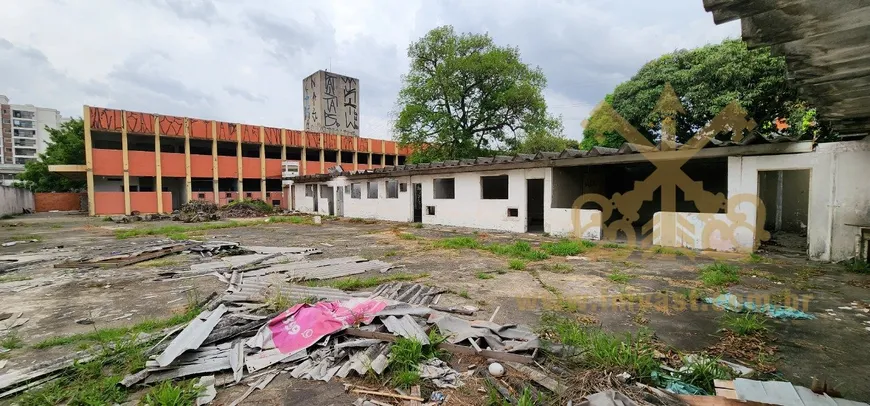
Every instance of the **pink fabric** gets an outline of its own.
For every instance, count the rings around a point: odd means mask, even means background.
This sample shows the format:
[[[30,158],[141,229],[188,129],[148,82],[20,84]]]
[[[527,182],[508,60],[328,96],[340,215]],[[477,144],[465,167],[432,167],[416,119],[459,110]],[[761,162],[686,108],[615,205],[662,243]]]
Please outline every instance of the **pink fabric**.
[[[268,329],[271,334],[271,338],[276,348],[283,353],[292,353],[310,346],[325,336],[353,325],[371,323],[375,315],[386,307],[386,302],[370,300],[352,300],[345,302],[320,302],[313,305],[297,304],[268,322]]]

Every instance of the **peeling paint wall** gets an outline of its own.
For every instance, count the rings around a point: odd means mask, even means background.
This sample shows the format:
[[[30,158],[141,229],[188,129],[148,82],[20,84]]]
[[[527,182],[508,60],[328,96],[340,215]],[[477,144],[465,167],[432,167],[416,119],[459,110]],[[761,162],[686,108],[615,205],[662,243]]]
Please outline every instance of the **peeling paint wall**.
[[[34,211],[35,205],[33,193],[29,190],[15,187],[0,186],[0,215],[11,214],[19,214],[23,213],[25,209],[30,211]]]

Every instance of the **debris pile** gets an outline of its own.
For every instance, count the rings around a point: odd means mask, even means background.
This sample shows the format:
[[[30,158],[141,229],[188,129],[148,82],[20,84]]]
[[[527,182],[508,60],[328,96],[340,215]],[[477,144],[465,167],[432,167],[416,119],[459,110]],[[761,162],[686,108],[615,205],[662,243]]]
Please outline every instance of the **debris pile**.
[[[273,207],[264,201],[257,199],[246,199],[230,203],[223,207],[222,210],[226,217],[242,218],[243,217],[261,217],[273,213]]]
[[[172,220],[177,221],[181,221],[186,223],[211,221],[220,220],[221,216],[217,204],[203,200],[193,200],[182,205],[180,209],[172,215]]]
[[[66,261],[54,265],[55,268],[90,268],[94,267],[105,268],[117,268],[159,258],[185,250],[188,244],[184,242],[175,242],[173,243],[159,243],[134,250],[129,250],[126,252],[113,252],[107,255],[103,255],[80,259],[75,261]]]

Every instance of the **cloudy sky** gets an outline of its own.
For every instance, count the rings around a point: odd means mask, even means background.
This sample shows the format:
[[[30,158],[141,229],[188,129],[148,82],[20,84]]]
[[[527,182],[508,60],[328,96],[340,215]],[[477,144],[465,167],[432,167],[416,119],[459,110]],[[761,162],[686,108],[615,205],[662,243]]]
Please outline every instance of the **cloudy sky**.
[[[699,0],[391,0],[243,1],[221,0],[32,0],[3,2],[0,18],[0,92],[16,103],[58,108],[64,116],[80,116],[83,104],[290,128],[302,128],[302,79],[320,68],[360,78],[361,136],[390,139],[390,123],[402,74],[408,70],[407,45],[436,26],[450,24],[459,31],[488,32],[498,44],[518,46],[526,63],[540,66],[548,78],[547,99],[552,113],[562,116],[568,136],[581,138],[581,122],[597,102],[617,84],[629,78],[644,62],[676,49],[693,47],[739,35],[738,23],[715,26]]]

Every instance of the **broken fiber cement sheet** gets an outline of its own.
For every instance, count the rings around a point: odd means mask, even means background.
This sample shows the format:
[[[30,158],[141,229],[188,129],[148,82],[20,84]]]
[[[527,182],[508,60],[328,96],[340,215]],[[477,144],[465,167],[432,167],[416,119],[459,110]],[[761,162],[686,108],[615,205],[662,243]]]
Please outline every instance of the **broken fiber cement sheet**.
[[[760,381],[738,378],[733,381],[735,392],[739,400],[758,402],[775,405],[818,406],[869,406],[863,402],[858,402],[840,398],[833,398],[824,394],[816,394],[806,387],[792,385],[788,382],[776,381]]]
[[[704,302],[729,311],[741,313],[745,312],[750,313],[762,313],[772,318],[787,319],[815,319],[815,316],[790,307],[766,303],[761,305],[751,302],[740,302],[737,296],[729,293],[719,295],[715,298],[703,298]]]
[[[222,303],[219,307],[212,311],[204,311],[195,319],[188,324],[182,331],[157,358],[156,360],[160,367],[167,366],[180,355],[187,350],[199,348],[220,320],[227,309]]]
[[[352,299],[344,302],[319,302],[313,305],[303,304],[297,304],[271,320],[246,342],[247,346],[253,348],[269,349],[276,348],[283,353],[288,354],[307,348],[325,336],[329,335],[361,322],[365,324],[371,323],[377,313],[386,307],[386,302],[366,299]]]
[[[540,346],[538,336],[526,327],[514,325],[500,325],[486,321],[469,321],[451,315],[432,313],[429,318],[429,322],[435,324],[441,333],[448,337],[447,341],[454,344],[467,340],[474,340],[478,338],[483,338],[490,349],[497,351],[505,351],[510,352],[517,351],[532,350]]]

